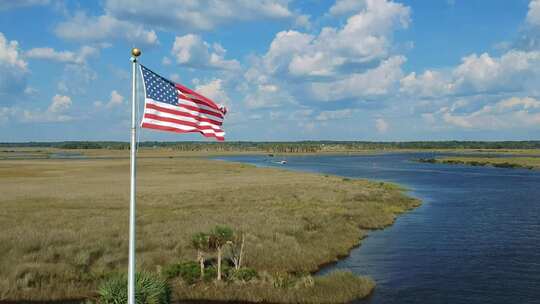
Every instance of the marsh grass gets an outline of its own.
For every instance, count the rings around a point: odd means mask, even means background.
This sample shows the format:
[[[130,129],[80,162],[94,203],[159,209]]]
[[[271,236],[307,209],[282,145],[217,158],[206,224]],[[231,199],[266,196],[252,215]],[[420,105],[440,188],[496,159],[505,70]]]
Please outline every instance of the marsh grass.
[[[490,166],[502,168],[515,168],[536,169],[540,169],[540,157],[506,157],[508,156],[500,157],[484,157],[480,156],[476,157],[446,157],[433,159],[433,162],[448,164],[461,164],[475,166]]]
[[[266,275],[259,279],[248,282],[237,282],[230,284],[208,284],[193,286],[187,286],[180,281],[173,282],[174,298],[193,300],[207,298],[222,301],[233,301],[261,303],[345,303],[355,299],[362,298],[370,294],[376,285],[370,278],[360,277],[346,271],[336,271],[324,276],[313,277],[309,276],[304,276],[297,279],[290,277],[285,285],[282,277],[279,283],[279,276],[273,275]]]
[[[139,270],[157,272],[161,267],[181,261],[195,260],[197,252],[191,245],[191,235],[201,231],[208,231],[216,225],[225,225],[246,233],[245,266],[270,273],[302,273],[315,271],[320,265],[337,260],[360,242],[368,229],[379,229],[391,224],[398,214],[418,205],[418,201],[408,197],[395,185],[353,179],[346,181],[339,177],[308,174],[186,157],[174,158],[145,158],[143,152],[138,162],[137,265]],[[0,300],[50,300],[93,297],[99,283],[110,274],[127,269],[129,184],[129,159],[124,158],[91,160],[0,160]],[[338,277],[315,277],[315,288],[309,289],[309,294],[338,289],[336,279],[354,284],[356,290],[371,289],[367,279],[338,274]],[[195,289],[174,289],[173,294],[195,298],[217,298],[219,293],[234,298],[235,292],[224,294],[218,286],[206,295]],[[256,296],[263,288],[250,285],[242,299]],[[282,293],[285,298],[296,299],[292,292]]]

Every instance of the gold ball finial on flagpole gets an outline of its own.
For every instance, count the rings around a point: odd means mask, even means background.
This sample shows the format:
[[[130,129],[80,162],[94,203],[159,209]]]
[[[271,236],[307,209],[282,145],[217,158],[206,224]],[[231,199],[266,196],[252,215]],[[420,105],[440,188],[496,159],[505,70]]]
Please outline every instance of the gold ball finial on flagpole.
[[[136,57],[140,56],[142,52],[141,51],[139,48],[133,48],[131,51],[132,55],[135,57]]]

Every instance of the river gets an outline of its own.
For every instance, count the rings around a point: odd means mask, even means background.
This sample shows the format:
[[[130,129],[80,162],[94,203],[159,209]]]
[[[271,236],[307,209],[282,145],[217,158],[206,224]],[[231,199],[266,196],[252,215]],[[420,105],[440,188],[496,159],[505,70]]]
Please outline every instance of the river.
[[[295,170],[331,174],[347,177],[395,182],[409,189],[409,194],[423,200],[422,206],[399,217],[394,225],[383,230],[371,232],[368,238],[346,258],[321,270],[321,274],[337,269],[348,269],[355,273],[372,277],[377,283],[376,290],[370,298],[356,303],[380,304],[427,303],[540,303],[540,171],[454,165],[417,163],[413,159],[439,156],[433,153],[390,153],[377,155],[346,155],[286,156],[287,164],[282,165],[277,162],[284,158],[261,156],[231,156],[218,159]]]

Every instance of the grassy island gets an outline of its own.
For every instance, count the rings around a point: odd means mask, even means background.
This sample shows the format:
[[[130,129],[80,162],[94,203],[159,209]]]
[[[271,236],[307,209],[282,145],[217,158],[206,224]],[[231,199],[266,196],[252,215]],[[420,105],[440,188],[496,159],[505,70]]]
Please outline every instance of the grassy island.
[[[248,282],[235,280],[188,282],[179,278],[170,279],[173,300],[226,300],[286,303],[342,303],[368,295],[374,289],[374,282],[368,278],[356,276],[348,272],[337,272],[322,276],[311,276],[320,266],[337,260],[358,245],[369,229],[379,229],[392,224],[397,215],[419,205],[419,201],[406,196],[397,185],[322,175],[301,173],[191,157],[178,152],[151,149],[139,151],[138,164],[137,265],[139,270],[160,274],[172,264],[196,261],[198,252],[192,245],[193,234],[210,230],[217,225],[225,225],[245,235],[245,265],[257,273],[256,277]],[[67,299],[93,299],[101,282],[114,274],[127,270],[129,179],[128,151],[85,151],[93,158],[76,160],[34,159],[0,159],[0,301],[60,300]],[[216,257],[210,254],[209,262]]]
[[[489,166],[501,168],[513,168],[536,169],[540,169],[540,157],[513,157],[509,156],[495,157],[487,157],[480,155],[478,156],[459,156],[447,157],[424,159],[419,159],[420,162],[430,163],[453,164],[476,166]]]

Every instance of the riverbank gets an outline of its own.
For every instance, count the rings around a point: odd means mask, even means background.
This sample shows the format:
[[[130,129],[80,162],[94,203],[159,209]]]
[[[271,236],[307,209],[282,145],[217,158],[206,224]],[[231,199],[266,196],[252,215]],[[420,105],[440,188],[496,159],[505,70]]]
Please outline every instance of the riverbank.
[[[170,147],[161,148],[145,147],[139,147],[139,157],[153,158],[186,157],[208,157],[223,156],[246,155],[265,155],[269,157],[284,158],[291,156],[332,155],[372,155],[388,153],[441,153],[485,156],[498,155],[514,155],[536,157],[540,157],[540,149],[476,149],[454,148],[445,149],[435,148],[416,149],[404,148],[399,149],[395,148],[351,149],[329,149],[310,152],[299,151],[297,152],[274,152],[263,150],[218,150],[211,147],[207,149],[188,151],[181,150]],[[110,158],[112,159],[129,158],[129,154],[125,150],[109,149],[105,148],[99,149],[66,149],[51,147],[5,147],[0,149],[0,160],[33,159],[51,159],[76,158],[79,156],[90,159],[99,159]]]
[[[154,272],[173,263],[196,260],[197,252],[191,245],[191,236],[195,233],[208,230],[217,225],[227,225],[246,234],[246,265],[257,270],[261,278],[249,283],[205,284],[190,286],[178,281],[172,282],[174,299],[245,301],[292,303],[341,303],[366,296],[375,288],[372,280],[345,272],[339,272],[333,275],[312,277],[308,274],[348,254],[371,229],[380,229],[392,224],[397,215],[419,205],[419,201],[408,197],[397,185],[323,175],[310,174],[195,158],[188,155],[170,155],[165,151],[141,151],[138,166],[138,231],[137,256],[139,269]],[[0,191],[3,196],[0,211],[0,252],[0,301],[56,300],[94,297],[98,284],[111,273],[125,270],[127,266],[127,233],[129,174],[128,150],[111,155],[99,154],[100,159],[57,160],[49,159],[0,161]]]
[[[426,163],[434,163],[458,165],[483,166],[488,166],[500,168],[510,168],[535,169],[540,169],[540,157],[509,157],[505,156],[501,157],[465,156],[454,156],[452,157],[431,158],[425,159],[419,159],[418,161]]]

